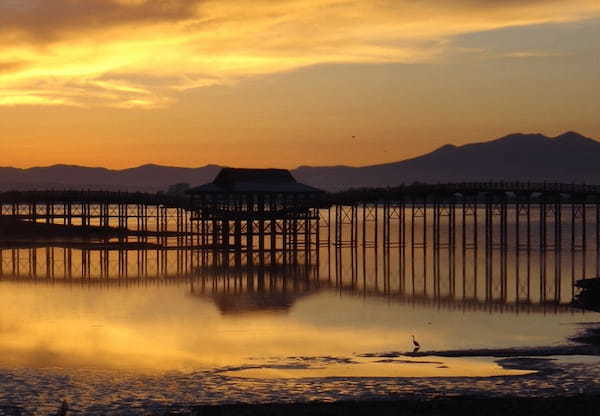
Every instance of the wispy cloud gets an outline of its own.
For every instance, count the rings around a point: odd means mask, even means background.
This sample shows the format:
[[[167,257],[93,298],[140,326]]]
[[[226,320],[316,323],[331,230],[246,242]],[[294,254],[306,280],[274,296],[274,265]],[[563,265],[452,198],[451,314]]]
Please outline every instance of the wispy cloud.
[[[29,0],[9,1],[0,2],[0,105],[69,105],[154,108],[168,105],[175,98],[178,91],[218,84],[234,83],[249,76],[292,70],[304,66],[329,63],[421,62],[431,60],[442,54],[447,46],[446,40],[456,35],[513,26],[576,20],[600,15],[600,4],[595,0],[572,0],[568,2],[552,0],[509,1],[491,0],[421,0],[280,0],[243,0]]]
[[[25,37],[39,43],[45,43],[77,35],[82,35],[91,31],[135,24],[149,24],[179,21],[183,19],[195,17],[200,0],[45,0],[28,0],[8,1],[4,0],[0,5],[0,31],[6,33],[13,33],[21,37]]]
[[[549,51],[543,51],[529,50],[527,51],[516,51],[503,54],[502,57],[511,58],[523,59],[530,58],[553,57],[563,57],[568,55],[566,53]]]

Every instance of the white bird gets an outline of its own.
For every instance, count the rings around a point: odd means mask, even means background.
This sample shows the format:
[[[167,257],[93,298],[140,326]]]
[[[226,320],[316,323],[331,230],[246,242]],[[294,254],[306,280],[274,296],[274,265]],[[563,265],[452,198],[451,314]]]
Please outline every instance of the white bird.
[[[420,344],[415,340],[415,336],[413,335],[411,335],[412,339],[413,347],[414,345],[413,353],[418,352],[420,348]]]

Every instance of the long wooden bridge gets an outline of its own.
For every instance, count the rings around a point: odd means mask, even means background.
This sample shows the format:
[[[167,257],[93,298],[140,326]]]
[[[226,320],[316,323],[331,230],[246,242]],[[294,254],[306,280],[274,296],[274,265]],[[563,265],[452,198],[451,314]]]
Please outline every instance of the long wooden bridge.
[[[502,247],[514,246],[521,249],[559,250],[567,245],[574,249],[586,249],[591,243],[600,248],[600,186],[579,184],[505,182],[475,182],[448,184],[416,184],[394,188],[354,190],[308,198],[296,194],[256,193],[217,194],[201,198],[163,194],[89,191],[36,191],[0,193],[0,215],[31,222],[68,225],[112,227],[137,231],[137,240],[155,239],[157,244],[217,248],[236,251],[310,251],[322,245],[341,246],[368,246],[457,247],[457,238],[465,249],[487,246]],[[509,233],[514,236],[514,243],[509,241]],[[479,235],[482,222],[484,237]],[[167,242],[166,236],[176,236]]]

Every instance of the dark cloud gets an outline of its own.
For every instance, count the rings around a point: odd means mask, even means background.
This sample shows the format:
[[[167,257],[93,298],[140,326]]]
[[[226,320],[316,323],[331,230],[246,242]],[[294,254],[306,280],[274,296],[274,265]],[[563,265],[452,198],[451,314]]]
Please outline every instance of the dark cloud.
[[[51,40],[63,34],[75,31],[95,30],[126,24],[171,22],[193,17],[201,0],[143,0],[130,2],[114,0],[22,0],[18,3],[10,3],[0,4],[0,32],[15,32],[37,38]]]
[[[24,68],[24,67],[28,65],[28,63],[23,61],[7,62],[0,61],[0,74],[17,71]]]

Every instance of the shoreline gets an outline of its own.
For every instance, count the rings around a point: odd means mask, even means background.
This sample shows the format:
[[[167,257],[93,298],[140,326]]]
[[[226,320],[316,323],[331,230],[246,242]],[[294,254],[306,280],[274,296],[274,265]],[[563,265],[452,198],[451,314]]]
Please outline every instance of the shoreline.
[[[68,414],[178,415],[225,416],[320,415],[324,416],[369,415],[443,416],[457,414],[464,415],[511,416],[596,415],[600,406],[600,386],[597,382],[599,371],[595,364],[585,378],[579,377],[586,364],[561,363],[551,358],[516,357],[497,360],[502,367],[535,369],[534,373],[523,375],[477,377],[393,377],[389,378],[367,377],[331,377],[284,380],[270,379],[244,380],[234,377],[223,376],[214,370],[188,374],[171,372],[161,375],[137,374],[115,379],[113,372],[101,373],[97,380],[94,374],[45,371],[33,372],[27,369],[0,374],[0,379],[8,383],[4,398],[0,393],[0,415],[55,414],[62,400],[67,400],[71,410]],[[18,389],[22,382],[42,388],[28,391],[27,395],[44,391],[49,382],[64,387],[48,396],[37,397],[42,401],[33,404],[24,396],[17,400],[8,391]],[[96,389],[103,389],[103,396],[82,394],[79,386],[86,384],[83,393],[87,391],[91,375]],[[110,383],[110,388],[106,391],[106,383]],[[103,397],[112,398],[105,402]],[[69,381],[65,384],[65,375]]]
[[[250,416],[284,415],[289,416],[304,415],[311,416],[364,415],[389,416],[387,415],[418,416],[472,415],[479,414],[489,416],[522,416],[540,415],[551,416],[575,415],[579,416],[590,415],[597,415],[600,407],[600,395],[573,395],[553,397],[529,397],[507,396],[501,397],[467,396],[443,397],[431,399],[418,398],[410,399],[395,399],[343,401],[329,403],[325,402],[290,403],[238,404],[194,406],[189,414],[196,416],[217,416],[227,415]]]
[[[360,399],[356,400],[292,402],[286,403],[271,402],[265,403],[195,404],[176,404],[156,407],[124,406],[107,412],[97,409],[85,414],[102,415],[110,414],[155,416],[176,415],[203,416],[336,416],[443,416],[454,415],[517,416],[596,416],[600,407],[600,394],[576,394],[547,397],[502,396],[460,395],[430,398],[423,397],[405,398]],[[36,414],[18,405],[0,402],[0,415],[17,415]],[[77,408],[77,403],[65,401],[67,411],[59,414],[63,402],[58,401],[55,406],[47,406],[46,411],[55,407],[56,411],[48,413],[66,416],[82,413]]]

